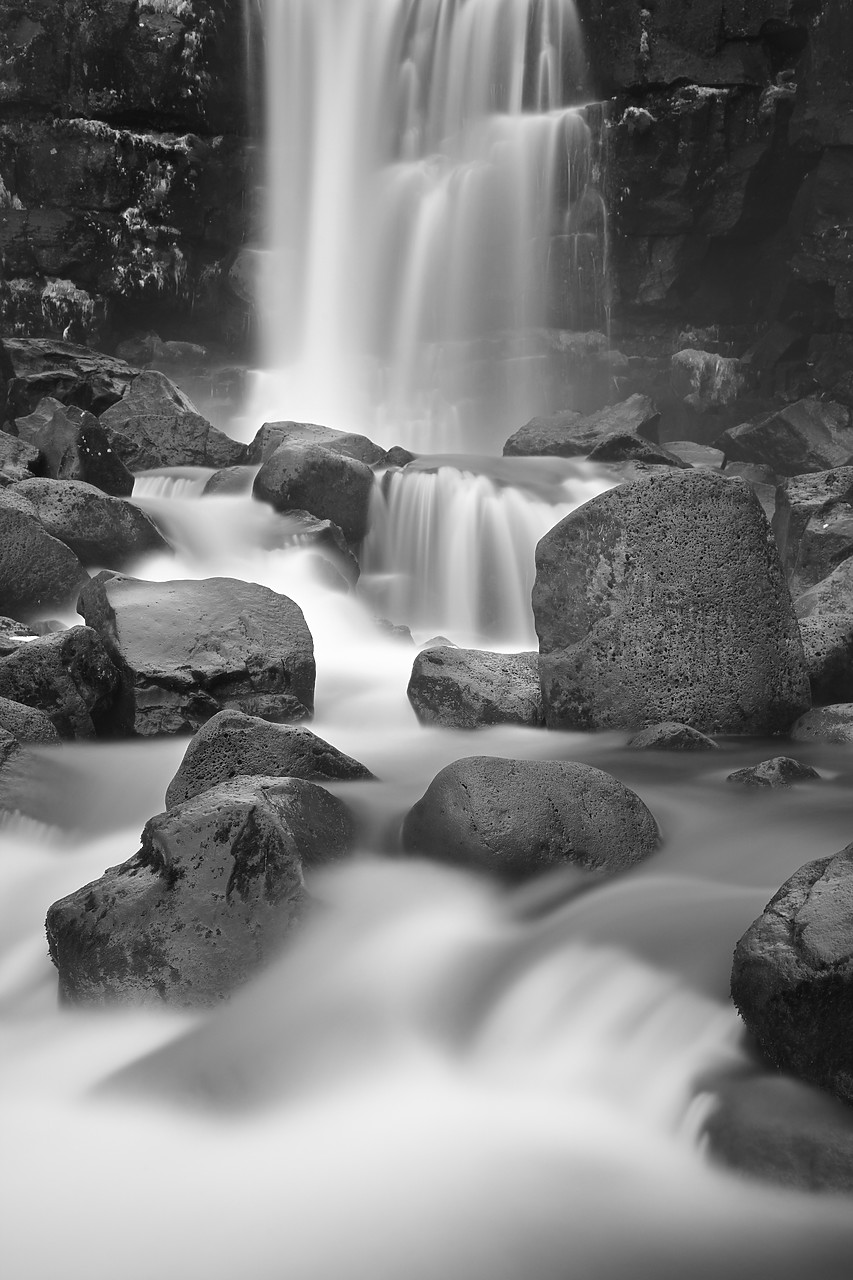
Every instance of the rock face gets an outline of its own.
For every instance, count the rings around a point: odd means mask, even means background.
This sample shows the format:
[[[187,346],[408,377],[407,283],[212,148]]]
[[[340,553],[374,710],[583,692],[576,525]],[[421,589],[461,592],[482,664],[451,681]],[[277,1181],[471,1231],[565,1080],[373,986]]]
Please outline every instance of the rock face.
[[[735,951],[732,979],[732,998],[766,1058],[776,1066],[831,1091],[848,1102],[853,1100],[853,1045],[849,1033],[853,992],[851,974],[853,955],[853,846],[848,846],[838,854],[807,863],[786,882],[740,940]]]
[[[406,694],[421,723],[468,729],[492,724],[507,723],[537,727],[544,721],[538,673],[538,657],[536,653],[507,654],[436,646],[422,651],[415,659]]]
[[[133,478],[115,449],[113,439],[91,414],[74,406],[66,406],[51,398],[46,398],[29,416],[16,419],[16,428],[21,439],[39,450],[41,461],[40,468],[51,478],[87,482],[108,493],[121,496],[129,495],[133,488]]]
[[[169,466],[196,465],[223,468],[238,465],[244,461],[246,447],[216,429],[198,413],[191,401],[163,374],[152,370],[140,374],[131,384],[124,397],[101,415],[100,423],[111,435],[116,451],[129,470],[136,471]]]
[[[676,472],[626,484],[597,497],[566,517],[538,545],[533,604],[540,644],[540,668],[547,725],[553,728],[637,728],[673,719],[704,732],[770,734],[784,731],[811,702],[799,633],[778,556],[757,498],[746,484],[699,471]]]
[[[749,787],[762,788],[785,788],[800,782],[819,780],[821,775],[813,768],[789,757],[780,756],[760,762],[758,765],[738,770],[728,775],[727,782]]]
[[[119,674],[96,633],[87,627],[77,626],[20,644],[13,652],[0,659],[0,697],[39,709],[47,715],[61,737],[74,738],[89,738],[99,734],[109,734],[113,721],[115,701],[119,690]]]
[[[621,403],[611,405],[587,416],[569,411],[532,419],[511,436],[504,445],[503,456],[536,456],[540,455],[570,457],[585,456],[595,449],[605,447],[611,436],[641,436],[652,442],[660,416],[656,407],[648,397],[638,394]]]
[[[212,717],[192,738],[179,768],[166,791],[166,806],[170,809],[199,793],[242,775],[264,775],[272,777],[298,777],[308,779],[348,780],[369,779],[373,777],[368,769],[304,727],[278,725],[234,710],[225,710]]]
[[[358,544],[367,533],[369,504],[374,485],[373,473],[366,464],[337,453],[317,444],[296,445],[284,444],[278,448],[261,468],[255,480],[253,491],[255,497],[270,504],[278,511],[306,511],[321,520],[327,519],[338,525],[349,542]]]
[[[105,494],[93,486],[79,481],[59,481],[44,479],[31,479],[16,486],[15,493],[32,503],[38,520],[49,534],[66,544],[84,564],[120,568],[130,559],[151,551],[169,551],[169,545],[149,517],[132,503]]]
[[[100,574],[83,591],[79,607],[88,624],[98,632],[121,673],[122,687],[115,728],[120,732],[145,736],[195,730],[215,713],[227,707],[279,721],[304,719],[312,713],[315,672],[312,638],[299,607],[292,600],[261,586],[223,578],[152,583],[118,575]]]
[[[797,598],[795,605],[803,643],[806,666],[810,681],[813,701],[817,704],[837,703],[853,700],[853,560],[847,559],[826,578]]]
[[[353,844],[353,824],[344,804],[307,780],[255,777],[225,783],[146,823],[139,854],[50,908],[46,924],[51,957],[59,972],[60,996],[66,1003],[111,1003],[205,1005],[218,1003],[277,953],[305,903],[304,870],[345,856]]]
[[[80,588],[88,579],[88,575],[73,551],[46,531],[27,501],[10,499],[8,489],[0,492],[0,613],[17,617],[28,617],[42,610],[64,608],[72,604]]]
[[[354,433],[347,433],[319,425],[288,421],[264,423],[247,449],[247,462],[254,464],[265,463],[282,444],[314,444],[372,466],[382,463],[386,457],[386,452],[365,436]]]
[[[789,405],[758,422],[742,424],[723,433],[717,444],[730,460],[768,464],[779,474],[789,476],[820,472],[846,464],[853,454],[853,412],[848,406],[811,398]]]
[[[792,593],[796,597],[806,589],[830,575],[836,567],[853,554],[853,467],[840,467],[833,470],[796,477],[787,481],[777,492],[773,529]]]
[[[638,796],[609,775],[588,765],[570,762],[505,760],[491,757],[470,757],[447,766],[433,780],[424,796],[409,812],[403,824],[403,846],[409,853],[428,856],[516,881],[569,863],[591,873],[610,874],[624,870],[652,854],[661,839],[655,820]]]
[[[670,721],[648,727],[632,737],[626,745],[630,750],[672,751],[715,751],[721,749],[713,739],[689,726]]]

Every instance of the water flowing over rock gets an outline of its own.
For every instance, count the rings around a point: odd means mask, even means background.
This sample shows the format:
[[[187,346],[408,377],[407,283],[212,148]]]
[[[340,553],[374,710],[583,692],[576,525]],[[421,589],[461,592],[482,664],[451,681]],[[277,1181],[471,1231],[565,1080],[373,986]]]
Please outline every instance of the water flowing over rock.
[[[16,486],[15,493],[32,503],[37,518],[49,534],[65,543],[85,565],[120,569],[130,559],[151,551],[169,551],[169,545],[149,517],[132,503],[107,495],[93,486],[80,481],[64,481],[48,479],[31,479]]]
[[[119,455],[113,435],[104,429],[92,414],[73,405],[67,406],[52,398],[43,399],[31,414],[16,420],[15,427],[20,438],[39,450],[40,459],[39,469],[54,479],[84,481],[112,495],[125,496],[132,494],[133,478]]]
[[[97,631],[122,674],[122,689],[114,723],[118,732],[146,736],[195,730],[218,711],[230,707],[276,721],[303,720],[313,712],[315,668],[312,638],[299,607],[287,597],[258,585],[224,578],[156,583],[105,573],[93,579],[81,595],[79,607],[87,623]]]
[[[318,780],[362,780],[374,777],[368,769],[304,727],[276,724],[233,710],[224,710],[210,719],[193,736],[178,771],[166,791],[166,806],[170,809],[195,795],[242,775],[265,775],[271,777],[296,777]]]
[[[404,820],[402,836],[404,850],[515,881],[568,865],[599,874],[612,874],[627,869],[653,853],[661,840],[656,821],[638,796],[612,776],[589,765],[572,762],[509,760],[485,756],[460,759],[442,770]]]
[[[48,716],[61,737],[84,739],[110,733],[120,682],[119,673],[96,632],[88,627],[77,626],[23,643],[0,660],[0,696],[41,710]]]
[[[352,458],[333,452],[318,444],[284,444],[279,446],[261,468],[254,482],[253,493],[260,500],[268,502],[279,511],[306,511],[321,520],[330,520],[340,528],[351,544],[359,544],[367,532],[370,501],[375,479],[369,466]]]
[[[51,957],[59,972],[61,998],[68,1003],[108,1003],[210,1005],[222,1000],[276,954],[307,904],[303,871],[342,858],[352,849],[353,823],[343,803],[308,781],[290,778],[244,777],[209,790],[145,824],[139,854],[51,907],[46,920]]]
[[[759,502],[746,483],[723,480],[708,472],[676,472],[622,485],[592,500],[564,519],[539,543],[533,605],[540,642],[540,667],[547,725],[557,728],[636,728],[674,718],[706,733],[783,733],[810,702],[800,637],[778,556]]]
[[[511,723],[535,727],[544,723],[537,653],[506,654],[450,647],[434,646],[421,652],[415,659],[406,694],[421,723],[468,729],[491,724]]]

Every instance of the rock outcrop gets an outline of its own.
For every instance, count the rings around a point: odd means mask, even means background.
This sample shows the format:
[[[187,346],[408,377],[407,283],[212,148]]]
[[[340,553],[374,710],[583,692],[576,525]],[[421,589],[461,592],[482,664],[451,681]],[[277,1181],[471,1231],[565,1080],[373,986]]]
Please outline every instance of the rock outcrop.
[[[508,654],[439,646],[433,646],[421,651],[414,661],[406,695],[421,723],[465,729],[504,723],[536,727],[544,722],[537,653]]]

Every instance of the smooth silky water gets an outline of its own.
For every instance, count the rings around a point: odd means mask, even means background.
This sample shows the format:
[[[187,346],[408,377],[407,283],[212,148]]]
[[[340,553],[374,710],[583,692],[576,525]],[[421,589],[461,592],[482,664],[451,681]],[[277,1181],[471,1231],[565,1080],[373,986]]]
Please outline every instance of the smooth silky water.
[[[849,1275],[853,1228],[849,1200],[790,1194],[741,1180],[712,1166],[703,1135],[718,1082],[755,1069],[727,994],[732,947],[778,885],[805,860],[834,852],[849,841],[851,760],[847,748],[797,744],[825,780],[784,794],[744,794],[724,782],[728,772],[779,752],[781,744],[729,741],[714,755],[628,753],[624,734],[552,733],[499,726],[472,733],[419,727],[404,695],[415,648],[378,630],[375,615],[411,626],[414,636],[507,650],[536,647],[529,597],[536,540],[560,518],[619,478],[577,462],[483,458],[538,405],[526,330],[542,322],[542,257],[529,248],[583,192],[564,166],[576,163],[580,67],[574,6],[565,0],[272,0],[265,7],[271,102],[266,372],[235,435],[250,435],[266,416],[328,422],[422,450],[415,467],[378,475],[358,594],[335,592],[287,518],[243,496],[201,496],[208,472],[186,469],[138,478],[134,498],[165,530],[176,552],[139,561],[133,572],[152,579],[228,576],[263,583],[298,600],[314,635],[318,665],[315,731],[368,765],[377,781],[332,785],[359,821],[359,853],[350,866],[314,880],[315,915],[278,962],[224,1007],[208,1014],[59,1010],[42,925],[49,904],[136,852],[142,823],[159,810],[187,740],[69,745],[36,751],[0,829],[0,1064],[4,1181],[0,1260],[13,1280],[280,1277],[292,1280],[586,1280]],[[570,871],[508,894],[484,880],[399,856],[399,821],[442,766],[467,754],[583,760],[608,770],[638,792],[659,819],[665,844],[646,864],[607,884]],[[487,234],[510,240],[496,271],[521,284],[514,318],[490,295],[469,238],[484,206],[478,169],[500,205],[503,181],[528,202]],[[530,200],[529,171],[557,136],[564,161],[533,183],[547,207]],[[493,414],[492,377],[514,383],[518,399]]]

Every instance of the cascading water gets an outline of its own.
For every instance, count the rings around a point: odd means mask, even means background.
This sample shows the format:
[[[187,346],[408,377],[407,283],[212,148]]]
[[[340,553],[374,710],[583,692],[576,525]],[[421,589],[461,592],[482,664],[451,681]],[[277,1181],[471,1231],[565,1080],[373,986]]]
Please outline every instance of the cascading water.
[[[268,188],[266,249],[260,269],[264,376],[258,391],[258,412],[370,432],[382,441],[426,449],[475,447],[491,453],[510,428],[546,406],[549,360],[535,332],[552,323],[569,327],[600,305],[605,246],[603,207],[595,185],[593,138],[581,108],[584,53],[574,0],[267,0],[265,7],[269,99],[267,113]],[[558,307],[554,306],[553,281],[562,280]]]

